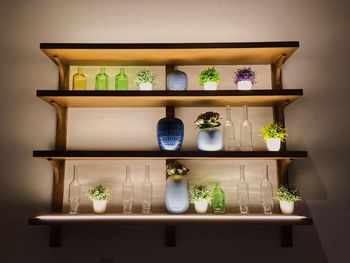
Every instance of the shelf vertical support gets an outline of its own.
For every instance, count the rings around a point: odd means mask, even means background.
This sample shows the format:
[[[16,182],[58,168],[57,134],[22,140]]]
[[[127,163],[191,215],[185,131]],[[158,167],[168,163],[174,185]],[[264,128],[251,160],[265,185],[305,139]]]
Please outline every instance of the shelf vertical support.
[[[165,228],[165,246],[168,247],[176,247],[176,226],[174,225],[166,225]]]

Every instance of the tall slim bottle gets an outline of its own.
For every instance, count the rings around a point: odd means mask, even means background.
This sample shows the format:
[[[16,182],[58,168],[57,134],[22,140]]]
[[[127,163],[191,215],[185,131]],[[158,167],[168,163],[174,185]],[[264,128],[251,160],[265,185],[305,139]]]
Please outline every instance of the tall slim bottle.
[[[68,198],[69,208],[70,214],[77,214],[79,210],[80,201],[81,193],[81,186],[78,179],[78,170],[79,172],[78,166],[74,165],[73,179],[71,183],[69,185],[69,189]]]
[[[153,187],[151,182],[149,176],[150,165],[145,165],[145,177],[142,186],[141,193],[142,209],[142,213],[147,214],[147,213],[151,213],[152,203],[152,189]]]
[[[231,108],[228,104],[226,107],[226,119],[224,127],[224,150],[227,151],[234,151],[235,145],[235,133],[234,124],[231,119]]]
[[[134,192],[132,180],[131,182],[130,167],[130,165],[126,165],[126,176],[125,180],[122,185],[122,199],[123,213],[129,214],[127,213],[132,213],[133,209]]]
[[[217,182],[213,191],[212,205],[213,209],[213,213],[225,213],[225,194],[224,192],[218,183]]]
[[[105,72],[105,68],[103,67],[100,68],[100,74],[99,72],[96,76],[95,86],[95,90],[108,90],[108,76]]]
[[[116,75],[115,80],[115,89],[118,90],[128,90],[128,78],[126,74],[125,73],[125,68],[120,68],[120,73]]]
[[[83,73],[83,68],[79,67],[77,73],[73,75],[73,90],[87,90],[87,79],[85,75]]]
[[[240,150],[243,151],[252,151],[252,125],[248,119],[248,109],[247,105],[244,105],[243,108],[243,119],[240,125]]]
[[[245,179],[245,169],[244,165],[240,165],[240,179],[237,185],[238,193],[238,200],[241,214],[245,214],[249,212],[249,188],[248,184]]]
[[[268,165],[265,165],[265,173],[264,178],[261,184],[261,203],[265,214],[271,214],[273,209],[273,187],[268,177]]]

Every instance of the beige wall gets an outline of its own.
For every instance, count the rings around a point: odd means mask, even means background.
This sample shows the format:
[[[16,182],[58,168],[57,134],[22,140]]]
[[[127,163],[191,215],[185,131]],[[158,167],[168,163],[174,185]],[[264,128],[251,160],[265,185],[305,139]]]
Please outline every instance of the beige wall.
[[[278,262],[282,260],[286,262],[347,262],[350,256],[347,250],[350,235],[348,210],[350,196],[347,164],[349,144],[348,99],[349,37],[349,1],[279,1],[275,0],[261,1],[140,1],[23,1],[5,0],[0,2],[1,54],[1,65],[0,112],[1,116],[0,157],[0,200],[1,248],[0,252],[1,262],[98,262],[102,258],[113,258],[115,262],[172,262],[185,261],[212,262],[216,261],[229,262],[233,259],[237,262]],[[65,227],[63,234],[63,246],[58,249],[47,248],[48,232],[46,228],[27,226],[27,218],[41,211],[49,210],[52,179],[52,170],[48,161],[31,158],[32,149],[52,149],[54,144],[55,118],[53,109],[35,97],[36,89],[57,89],[57,71],[55,66],[39,49],[39,42],[210,42],[241,41],[275,41],[299,40],[302,46],[285,65],[283,74],[285,88],[303,88],[305,96],[288,107],[286,115],[290,149],[306,149],[309,153],[309,159],[295,162],[291,170],[292,183],[300,188],[306,201],[299,209],[309,211],[315,220],[314,227],[297,227],[294,232],[295,246],[289,249],[279,248],[279,235],[277,227],[179,227],[178,232],[178,247],[173,250],[163,247],[162,241],[163,237],[162,227],[115,227],[111,228],[83,227]],[[70,112],[71,120],[76,117],[82,122],[89,116],[77,109]],[[150,108],[149,116],[154,122],[163,114]],[[188,123],[193,119],[181,109],[176,113]],[[120,171],[121,163],[112,163],[108,169]],[[78,140],[72,133],[72,148]],[[193,146],[193,136],[184,146]],[[86,137],[81,138],[83,143],[90,135],[84,131]],[[136,163],[136,169],[142,169],[142,163]],[[202,249],[207,253],[193,255]],[[95,119],[101,113],[95,111]],[[156,170],[159,164],[153,164]]]

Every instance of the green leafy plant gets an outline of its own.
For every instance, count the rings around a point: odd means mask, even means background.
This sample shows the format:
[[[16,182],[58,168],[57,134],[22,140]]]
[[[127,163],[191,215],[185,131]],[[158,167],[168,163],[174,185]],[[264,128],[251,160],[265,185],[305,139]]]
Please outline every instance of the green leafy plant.
[[[276,192],[276,198],[281,201],[285,201],[294,202],[302,200],[299,192],[296,188],[294,188],[284,186],[280,186]]]
[[[212,192],[207,184],[196,184],[192,186],[190,194],[191,195],[190,198],[192,203],[199,201],[206,200],[210,201],[212,198]]]
[[[184,176],[188,174],[189,172],[191,170],[184,165],[178,162],[174,162],[169,164],[166,166],[166,172],[168,176]]]
[[[93,187],[89,188],[88,192],[88,196],[89,200],[105,200],[109,201],[111,196],[109,189],[102,185],[103,184],[99,184]]]
[[[261,136],[263,137],[265,142],[269,139],[274,138],[279,139],[283,142],[284,142],[287,136],[285,128],[282,125],[282,124],[274,122],[271,122],[262,128],[260,131]]]
[[[221,126],[219,113],[210,111],[199,115],[194,123],[195,123],[196,127],[200,129],[205,129],[216,128],[220,126]]]
[[[151,83],[153,86],[156,82],[155,76],[151,71],[147,70],[141,70],[136,74],[135,81],[138,85],[142,83]]]
[[[219,83],[220,81],[220,75],[219,71],[217,71],[214,67],[210,67],[201,71],[201,72],[198,79],[199,84],[202,86],[207,82],[214,82]]]

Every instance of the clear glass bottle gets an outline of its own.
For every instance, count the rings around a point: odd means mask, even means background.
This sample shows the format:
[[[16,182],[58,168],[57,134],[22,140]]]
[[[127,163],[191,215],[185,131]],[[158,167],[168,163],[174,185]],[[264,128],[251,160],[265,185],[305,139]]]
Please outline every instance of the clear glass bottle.
[[[108,90],[108,76],[105,72],[105,68],[103,67],[100,68],[100,73],[99,73],[96,75],[95,90]]]
[[[228,104],[226,107],[226,119],[224,127],[224,150],[227,151],[234,151],[235,145],[235,133],[234,124],[231,119],[231,108]]]
[[[238,201],[240,209],[241,214],[245,214],[249,212],[249,188],[248,184],[245,179],[245,169],[244,165],[240,165],[240,179],[237,185]]]
[[[122,199],[123,213],[129,214],[127,213],[132,213],[133,209],[134,192],[132,180],[131,182],[130,167],[130,165],[126,165],[126,178],[122,185]]]
[[[81,186],[78,179],[78,175],[79,169],[77,165],[74,165],[73,179],[71,183],[69,185],[69,189],[68,198],[69,208],[70,214],[77,214],[79,210],[80,201],[81,195]]]
[[[145,177],[142,185],[141,194],[142,210],[141,212],[145,214],[150,213],[151,213],[152,203],[152,187],[153,187],[149,177],[151,177],[149,175],[150,165],[146,164],[148,165],[145,165]]]
[[[265,173],[264,178],[261,184],[261,203],[265,214],[271,214],[273,210],[273,187],[271,183],[268,178],[268,165],[265,165]]]
[[[213,213],[225,213],[225,194],[224,192],[218,183],[216,183],[213,192],[212,204],[213,208]]]
[[[247,105],[243,105],[243,119],[240,125],[240,150],[243,151],[252,151],[252,125],[248,119],[248,109]]]
[[[73,90],[87,90],[87,79],[85,75],[83,73],[83,68],[79,67],[77,73],[73,75]]]
[[[125,68],[120,68],[120,73],[117,74],[115,78],[115,89],[118,90],[128,90],[128,78],[126,74],[125,73]]]

